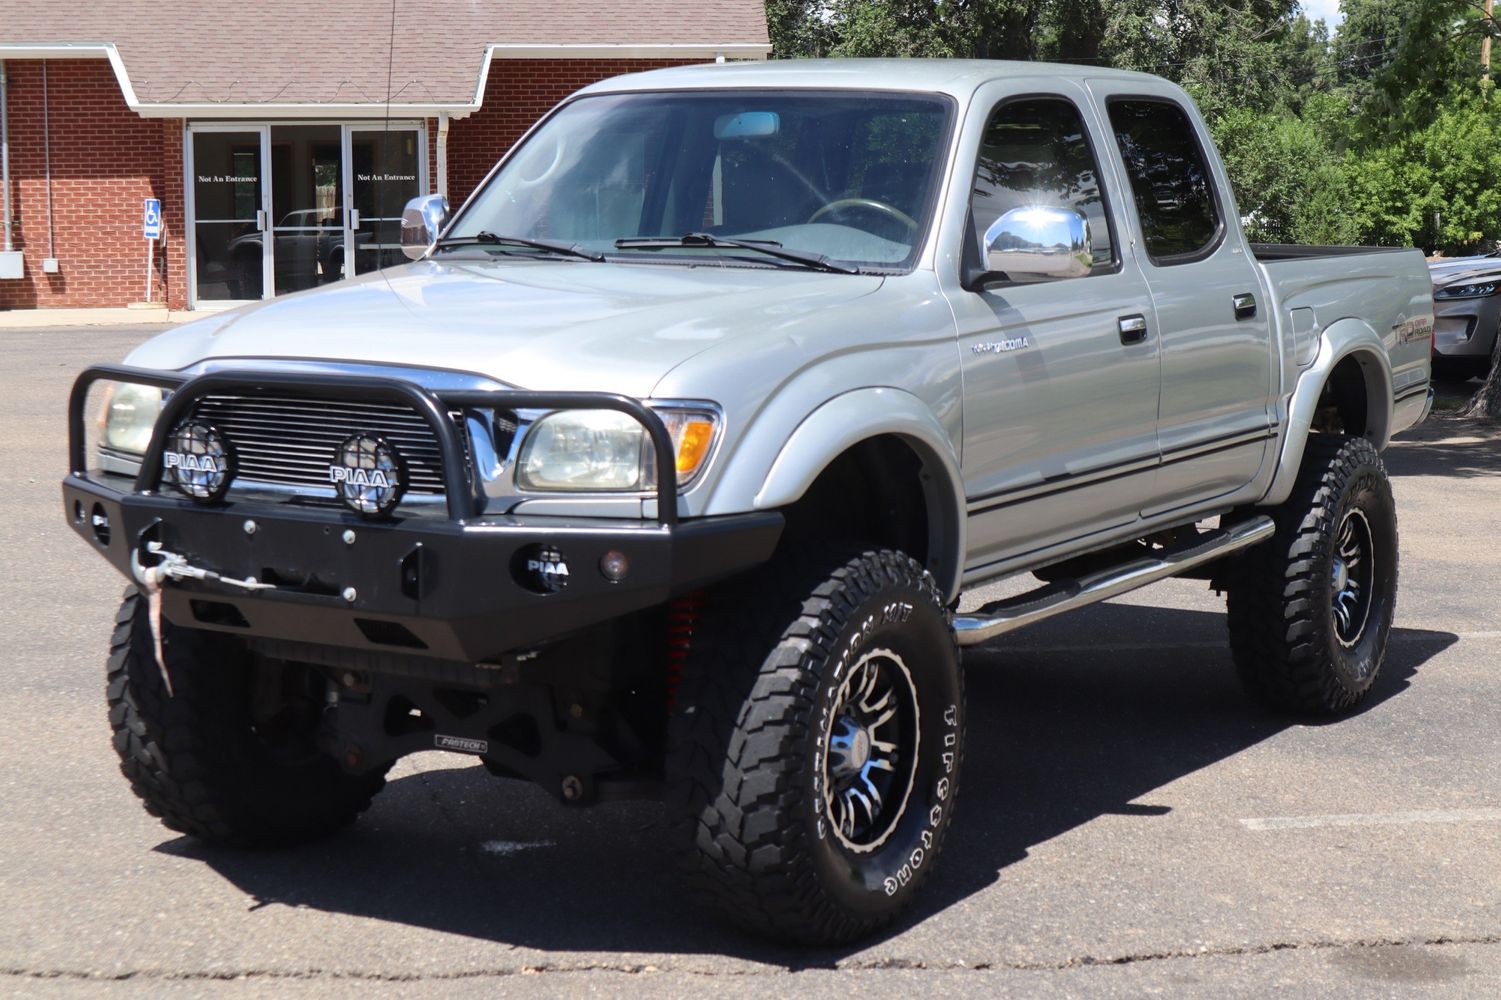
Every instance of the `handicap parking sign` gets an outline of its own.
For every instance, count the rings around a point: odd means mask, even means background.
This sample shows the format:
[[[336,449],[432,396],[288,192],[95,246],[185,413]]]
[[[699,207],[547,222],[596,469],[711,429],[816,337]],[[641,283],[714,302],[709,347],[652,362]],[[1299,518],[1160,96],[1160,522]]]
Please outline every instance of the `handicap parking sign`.
[[[152,240],[160,239],[161,231],[161,203],[159,199],[147,197],[144,201],[143,218],[143,234],[145,239]]]

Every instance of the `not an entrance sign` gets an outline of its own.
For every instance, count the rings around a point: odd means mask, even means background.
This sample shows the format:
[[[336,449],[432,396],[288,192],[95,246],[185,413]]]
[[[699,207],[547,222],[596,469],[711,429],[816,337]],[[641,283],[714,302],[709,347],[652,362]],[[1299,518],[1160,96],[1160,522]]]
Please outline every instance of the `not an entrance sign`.
[[[158,240],[161,235],[161,203],[159,199],[153,198],[146,198],[143,205],[143,237],[148,240]]]

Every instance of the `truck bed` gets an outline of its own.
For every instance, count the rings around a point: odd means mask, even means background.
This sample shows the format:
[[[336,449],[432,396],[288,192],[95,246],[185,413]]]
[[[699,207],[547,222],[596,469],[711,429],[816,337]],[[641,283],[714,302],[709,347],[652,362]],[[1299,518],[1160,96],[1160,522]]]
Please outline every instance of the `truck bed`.
[[[1418,249],[1340,246],[1304,246],[1252,244],[1252,250],[1265,277],[1283,352],[1284,386],[1294,386],[1301,371],[1314,359],[1308,353],[1317,347],[1319,333],[1341,323],[1359,323],[1368,327],[1386,343],[1390,360],[1394,408],[1388,433],[1394,433],[1421,419],[1428,380],[1433,317],[1432,284],[1424,257]]]

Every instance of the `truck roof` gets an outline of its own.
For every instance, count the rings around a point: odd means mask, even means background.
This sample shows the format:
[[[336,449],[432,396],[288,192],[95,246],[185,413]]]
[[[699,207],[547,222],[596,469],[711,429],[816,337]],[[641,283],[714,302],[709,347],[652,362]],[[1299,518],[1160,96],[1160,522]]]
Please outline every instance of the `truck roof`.
[[[587,93],[672,89],[733,88],[795,88],[905,90],[943,93],[965,99],[984,83],[1009,77],[1157,81],[1156,77],[1141,73],[1081,65],[1018,61],[933,59],[794,59],[703,64],[662,69],[613,77],[583,89]]]

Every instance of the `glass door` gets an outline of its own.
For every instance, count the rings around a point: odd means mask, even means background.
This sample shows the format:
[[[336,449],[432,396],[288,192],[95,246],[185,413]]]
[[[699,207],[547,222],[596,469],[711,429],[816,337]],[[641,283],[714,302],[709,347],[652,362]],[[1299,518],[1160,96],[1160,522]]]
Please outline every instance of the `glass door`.
[[[357,274],[407,262],[400,244],[400,217],[406,202],[426,191],[425,137],[420,126],[345,126],[346,247]]]
[[[400,215],[407,201],[427,190],[426,137],[421,125],[408,122],[399,125],[297,124],[274,125],[190,124],[188,210],[193,240],[190,265],[193,304],[232,305],[306,289],[406,261],[400,249]]]
[[[273,125],[270,138],[271,215],[274,291],[276,295],[308,289],[345,277],[345,229],[343,217],[344,184],[341,125],[322,125]]]
[[[192,261],[194,303],[232,304],[262,299],[271,285],[272,255],[266,236],[270,191],[264,168],[269,158],[269,128],[262,126],[191,126],[189,152],[190,189],[189,208],[193,236]]]

